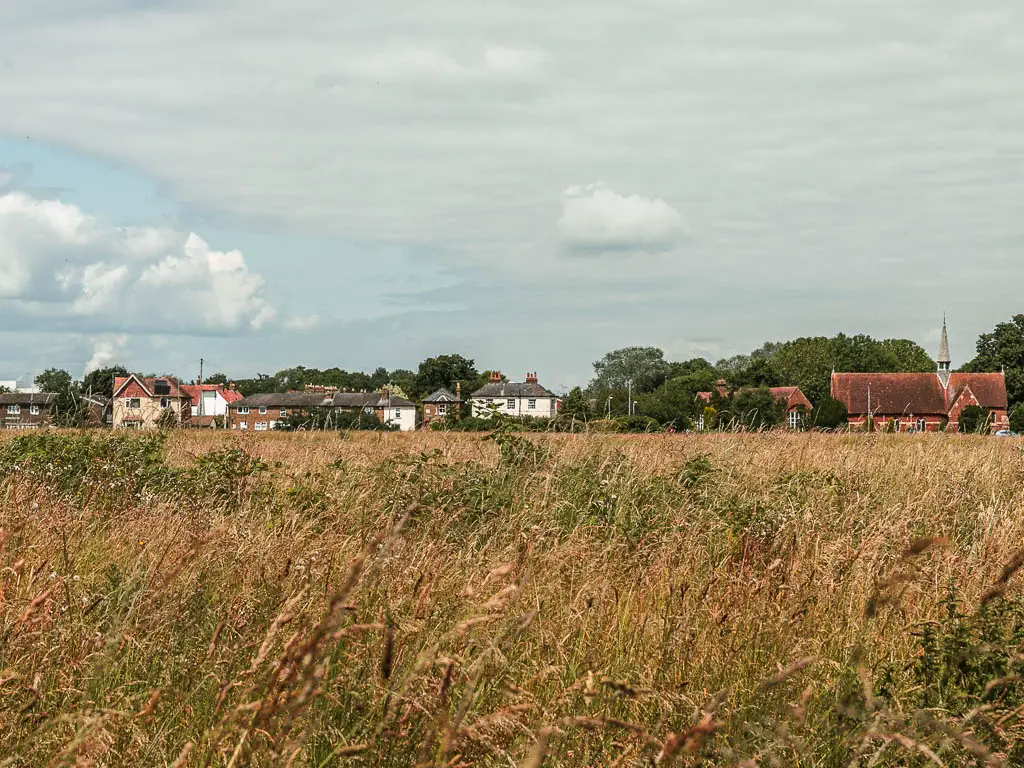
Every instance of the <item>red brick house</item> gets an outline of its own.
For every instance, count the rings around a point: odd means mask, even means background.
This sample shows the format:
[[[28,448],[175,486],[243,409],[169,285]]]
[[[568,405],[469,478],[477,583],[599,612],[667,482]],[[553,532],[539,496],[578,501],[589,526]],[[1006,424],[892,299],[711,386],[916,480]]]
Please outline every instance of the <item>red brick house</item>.
[[[169,377],[141,377],[133,374],[127,377],[115,377],[112,413],[112,424],[114,428],[154,429],[164,424],[179,426],[187,425],[191,418],[191,397],[183,389],[177,380]]]
[[[794,386],[768,388],[776,400],[785,402],[786,420],[787,426],[792,429],[800,428],[802,416],[813,409],[813,405],[798,386]],[[719,395],[723,397],[728,397],[728,387],[725,379],[721,379],[716,382],[715,387]],[[696,397],[710,404],[713,392],[699,392]],[[703,416],[699,416],[697,428],[703,430]]]
[[[51,420],[50,410],[56,395],[49,393],[1,393],[0,398],[0,429],[7,430],[15,430],[38,429],[49,425]]]
[[[454,414],[456,419],[462,402],[461,395],[461,384],[456,384],[456,394],[445,388],[438,389],[423,400],[423,426],[428,426],[433,421],[443,421]]]
[[[944,322],[936,373],[833,373],[831,380],[831,397],[844,403],[848,411],[850,425],[855,428],[865,428],[870,415],[875,430],[914,431],[957,431],[961,412],[969,405],[979,406],[989,412],[992,431],[1008,427],[1007,396],[1004,374],[1000,373],[955,373],[950,370],[951,363],[946,327]]]

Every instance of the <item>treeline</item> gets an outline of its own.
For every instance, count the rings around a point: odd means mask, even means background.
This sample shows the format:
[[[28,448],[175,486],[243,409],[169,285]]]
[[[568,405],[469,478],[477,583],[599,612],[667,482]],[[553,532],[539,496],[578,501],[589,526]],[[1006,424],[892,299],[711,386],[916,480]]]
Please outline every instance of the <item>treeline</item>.
[[[565,394],[561,414],[554,428],[575,427],[579,422],[611,421],[630,429],[668,428],[685,429],[710,416],[716,424],[740,422],[746,426],[773,426],[785,418],[782,409],[768,404],[767,387],[798,386],[815,406],[808,423],[823,427],[841,422],[845,415],[829,396],[831,372],[932,372],[937,365],[919,344],[905,339],[875,339],[866,335],[838,335],[831,337],[804,337],[781,343],[767,343],[750,353],[711,362],[701,357],[683,361],[667,361],[662,350],[654,347],[630,347],[610,352],[594,363],[594,376],[588,385]],[[475,361],[456,353],[424,359],[415,370],[378,368],[372,373],[298,366],[246,379],[232,379],[241,393],[247,395],[303,389],[308,384],[372,391],[389,388],[396,394],[417,402],[443,386],[454,392],[459,384],[464,398],[487,382],[490,371],[476,369]],[[976,356],[959,370],[974,372],[1005,372],[1011,414],[1019,410],[1018,421],[1024,413],[1024,381],[1024,314],[1019,314],[977,339]],[[78,383],[63,371],[49,370],[36,379],[43,391],[66,393],[69,399],[60,410],[76,414],[74,398],[88,392],[112,396],[113,377],[127,375],[127,368],[115,366],[91,373]],[[726,380],[730,396],[708,404],[697,400],[697,392],[715,392],[717,380]],[[228,383],[229,375],[221,372],[205,378],[208,383]],[[467,405],[461,414],[466,428],[475,425]]]

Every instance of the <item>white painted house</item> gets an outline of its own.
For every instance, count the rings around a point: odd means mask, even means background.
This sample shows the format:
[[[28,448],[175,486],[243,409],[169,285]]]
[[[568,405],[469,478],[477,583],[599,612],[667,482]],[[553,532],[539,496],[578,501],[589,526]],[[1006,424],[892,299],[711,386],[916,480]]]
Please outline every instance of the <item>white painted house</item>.
[[[528,373],[525,382],[512,382],[502,381],[500,372],[491,373],[490,383],[472,393],[470,400],[474,416],[486,417],[493,411],[501,414],[518,417],[552,418],[557,415],[560,402],[555,395],[539,384],[536,373]]]

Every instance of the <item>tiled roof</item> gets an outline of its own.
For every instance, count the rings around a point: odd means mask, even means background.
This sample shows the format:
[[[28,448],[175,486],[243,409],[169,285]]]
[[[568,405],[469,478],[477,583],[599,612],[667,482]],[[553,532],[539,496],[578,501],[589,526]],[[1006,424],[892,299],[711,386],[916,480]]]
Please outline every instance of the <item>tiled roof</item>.
[[[449,390],[445,388],[441,388],[426,397],[423,401],[424,403],[445,402],[457,402],[457,397]]]
[[[536,383],[491,382],[472,393],[472,398],[522,398],[553,397],[554,395],[542,386]]]
[[[802,406],[808,409],[813,409],[813,405],[799,387],[792,386],[786,387],[776,387],[770,388],[770,392],[776,399],[785,401],[788,407],[792,408],[798,406]]]
[[[232,407],[304,408],[331,407],[348,408],[357,407],[363,408],[416,407],[411,401],[393,394],[389,397],[379,392],[359,393],[337,393],[332,396],[322,393],[288,392],[286,393],[270,393],[253,395],[232,403]]]
[[[198,406],[200,398],[200,392],[219,392],[221,396],[228,404],[240,401],[244,396],[236,390],[227,388],[219,384],[205,384],[203,385],[182,385],[181,390],[187,394],[191,399],[193,405]]]
[[[57,395],[50,393],[4,393],[0,395],[0,405],[42,405],[49,406]]]
[[[167,383],[169,387],[169,393],[159,395],[160,397],[183,398],[188,398],[191,396],[184,392],[182,387],[176,379],[168,377],[141,377],[132,375],[127,377],[116,377],[114,381],[114,396],[117,397],[119,392],[128,382],[133,380],[139,382],[148,393],[152,396],[157,396],[155,392],[155,382],[159,380]]]
[[[965,386],[969,387],[981,406],[990,409],[1006,409],[1008,402],[1004,375],[1000,373],[953,373],[950,377],[949,385],[951,391],[958,394]],[[952,395],[949,401],[951,405],[955,399]]]
[[[393,394],[389,395],[380,392],[360,393],[343,393],[334,394],[333,403],[335,407],[372,407],[378,408],[397,407],[415,407],[414,403],[406,399]]]
[[[1005,409],[1008,404],[1003,374],[973,374],[955,373],[951,375],[948,390],[944,389],[938,376],[933,373],[835,373],[832,377],[832,397],[845,403],[850,414],[867,414],[870,391],[870,409],[873,413],[890,415],[909,414],[921,415],[930,414],[945,415],[961,391],[968,385],[982,407]]]

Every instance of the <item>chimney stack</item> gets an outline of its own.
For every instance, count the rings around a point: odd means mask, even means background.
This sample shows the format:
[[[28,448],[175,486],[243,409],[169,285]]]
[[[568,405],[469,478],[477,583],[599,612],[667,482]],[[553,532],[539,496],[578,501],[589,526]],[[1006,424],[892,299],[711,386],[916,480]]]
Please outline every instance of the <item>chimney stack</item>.
[[[538,384],[538,376],[536,372],[527,372],[526,377],[526,383],[531,384]]]
[[[492,371],[489,375],[489,381],[493,383],[497,383],[501,381],[502,375],[500,371]]]

